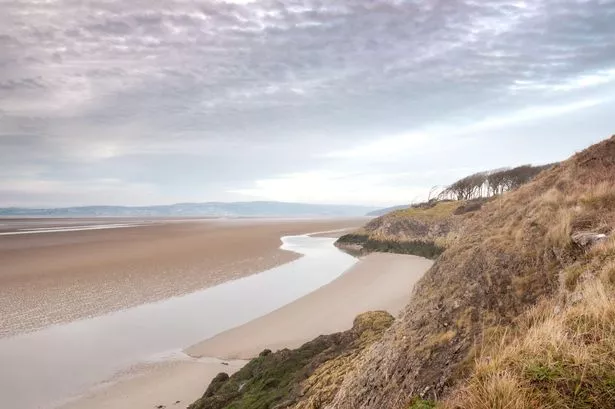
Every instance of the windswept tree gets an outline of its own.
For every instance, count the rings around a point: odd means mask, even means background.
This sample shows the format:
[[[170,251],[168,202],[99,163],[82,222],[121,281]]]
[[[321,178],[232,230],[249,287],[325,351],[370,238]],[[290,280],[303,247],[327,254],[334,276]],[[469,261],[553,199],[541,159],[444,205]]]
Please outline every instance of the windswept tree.
[[[480,172],[461,179],[449,186],[441,193],[440,198],[452,198],[458,200],[468,200],[476,197],[480,197],[483,193],[487,175],[485,172]]]
[[[513,168],[505,168],[484,172],[479,172],[461,179],[448,186],[437,196],[441,199],[468,200],[499,195],[507,191],[516,189],[534,178],[539,172],[552,166],[552,164],[539,166],[525,165]]]

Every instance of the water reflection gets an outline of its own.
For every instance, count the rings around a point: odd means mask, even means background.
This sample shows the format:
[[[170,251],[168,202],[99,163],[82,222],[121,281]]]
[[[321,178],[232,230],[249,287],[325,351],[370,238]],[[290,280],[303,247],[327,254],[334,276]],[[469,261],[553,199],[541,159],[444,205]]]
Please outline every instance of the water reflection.
[[[4,408],[23,409],[53,407],[55,403],[85,391],[123,369],[152,357],[188,346],[268,313],[332,281],[354,264],[357,260],[333,247],[334,239],[303,236],[284,237],[282,248],[304,254],[302,258],[267,271],[190,294],[93,318],[50,327],[40,331],[0,340],[0,394]]]

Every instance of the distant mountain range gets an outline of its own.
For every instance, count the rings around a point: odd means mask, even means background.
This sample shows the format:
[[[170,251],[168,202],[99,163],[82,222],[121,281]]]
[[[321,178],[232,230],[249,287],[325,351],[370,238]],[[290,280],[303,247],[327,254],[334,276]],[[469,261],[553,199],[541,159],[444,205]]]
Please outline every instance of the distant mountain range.
[[[378,208],[373,207],[349,205],[332,205],[258,201],[254,202],[230,202],[184,203],[168,205],[144,206],[89,206],[58,208],[0,208],[0,216],[78,217],[189,217],[193,216],[216,217],[304,217],[327,216],[364,216]]]

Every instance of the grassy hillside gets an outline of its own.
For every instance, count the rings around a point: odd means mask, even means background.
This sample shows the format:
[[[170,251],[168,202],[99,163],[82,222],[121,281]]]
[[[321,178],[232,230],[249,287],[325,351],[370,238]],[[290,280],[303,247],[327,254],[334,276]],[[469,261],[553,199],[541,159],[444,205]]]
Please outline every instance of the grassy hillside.
[[[455,240],[466,219],[473,218],[473,213],[480,209],[489,199],[477,199],[468,201],[432,201],[415,205],[388,213],[371,221],[358,231],[340,237],[336,243],[338,247],[353,254],[367,254],[373,252],[387,252],[409,254],[434,259],[442,253],[451,240]]]
[[[334,401],[333,408],[405,408],[418,396],[424,399],[451,398],[441,405],[454,408],[615,407],[612,385],[613,374],[612,324],[611,315],[615,256],[612,232],[615,222],[615,141],[613,137],[542,173],[533,182],[488,203],[461,227],[459,234],[415,288],[413,298],[402,319],[395,322],[382,339],[361,358],[362,365],[348,375]],[[584,232],[606,235],[595,247],[574,243],[573,236]],[[505,406],[516,390],[519,404]]]
[[[287,351],[274,362],[285,382],[267,384],[266,395],[277,397],[258,407],[246,399],[245,382],[252,382],[249,396],[261,392],[263,376],[254,382],[252,368],[237,375],[226,391],[241,395],[241,400],[223,400],[221,406],[194,406],[206,408],[414,409],[441,408],[446,409],[615,408],[615,136],[541,173],[532,182],[498,197],[478,202],[433,202],[390,213],[369,223],[359,232],[342,240],[342,246],[358,245],[362,248],[380,243],[393,251],[406,251],[414,243],[441,246],[441,252],[434,265],[414,288],[414,295],[401,317],[358,349],[353,342],[328,344],[297,364],[295,353],[302,357],[306,350]],[[246,368],[260,365],[260,357]]]

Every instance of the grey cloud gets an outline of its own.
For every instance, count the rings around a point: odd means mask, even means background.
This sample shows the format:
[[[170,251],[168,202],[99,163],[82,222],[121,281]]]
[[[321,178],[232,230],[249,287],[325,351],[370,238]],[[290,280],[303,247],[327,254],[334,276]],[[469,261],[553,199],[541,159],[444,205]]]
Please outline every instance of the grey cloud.
[[[20,151],[23,162],[44,163],[42,177],[70,180],[75,174],[101,177],[106,173],[144,179],[164,190],[183,175],[173,167],[192,173],[190,184],[216,184],[224,177],[230,183],[250,183],[254,178],[324,166],[321,153],[368,142],[378,137],[459,121],[473,121],[527,107],[568,103],[605,94],[605,87],[555,93],[548,88],[602,70],[615,68],[615,1],[600,0],[482,1],[472,0],[442,1],[267,0],[248,2],[216,2],[91,0],[86,8],[77,0],[46,1],[11,0],[3,2],[0,20],[0,160],[13,163],[7,156],[16,149],[7,135],[35,135],[39,142]],[[96,164],[81,173],[89,157]]]

